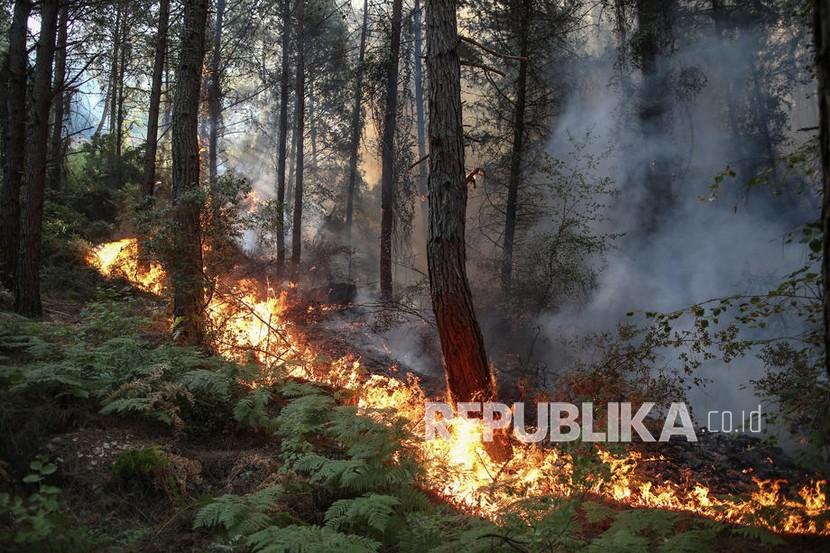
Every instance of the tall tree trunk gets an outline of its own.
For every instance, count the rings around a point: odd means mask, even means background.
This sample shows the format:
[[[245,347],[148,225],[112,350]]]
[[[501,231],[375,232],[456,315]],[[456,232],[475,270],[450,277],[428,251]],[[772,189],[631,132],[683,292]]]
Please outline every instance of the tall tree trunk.
[[[49,115],[52,93],[52,66],[54,58],[58,8],[59,0],[41,0],[41,26],[36,49],[36,61],[32,87],[32,102],[27,137],[28,148],[27,152],[25,185],[23,189],[19,253],[17,271],[17,286],[15,290],[15,311],[23,315],[34,317],[42,315],[40,287],[41,239],[43,218],[44,194],[48,157]]]
[[[823,289],[823,310],[824,332],[825,366],[828,375],[830,375],[830,6],[823,0],[816,0],[814,16],[814,36],[818,82],[818,93],[820,132],[820,154],[822,171],[823,193],[821,220],[823,235],[822,267]]]
[[[305,0],[298,0],[297,9],[297,57],[296,80],[296,142],[297,146],[296,165],[296,179],[294,190],[293,222],[292,237],[292,262],[296,268],[299,264],[301,256],[302,238],[303,181],[304,169],[304,122],[305,100],[305,50],[305,34],[304,30],[305,8]]]
[[[417,189],[420,197],[419,206],[425,234],[428,227],[428,216],[426,199],[427,195],[428,163],[424,159],[427,154],[426,141],[426,130],[423,87],[423,67],[422,58],[423,54],[422,39],[422,11],[420,0],[415,0],[412,19],[414,43],[414,77],[416,122],[418,153],[418,160],[422,160],[418,166],[419,170],[417,182]]]
[[[293,213],[294,186],[296,174],[296,170],[297,132],[297,120],[296,97],[295,104],[290,117],[291,140],[288,156],[287,183],[286,184],[286,213]]]
[[[661,57],[665,52],[665,45],[669,42],[671,30],[671,19],[675,0],[637,0],[637,12],[639,31],[639,59],[642,76],[639,101],[639,117],[641,134],[647,148],[663,140],[668,140],[667,102],[664,86],[658,65]],[[667,218],[673,204],[672,170],[670,161],[665,154],[658,153],[644,163],[643,184],[646,192],[640,207],[643,230],[647,233],[655,232],[660,224]]]
[[[62,179],[64,158],[63,139],[64,113],[64,96],[68,93],[65,89],[67,52],[68,16],[68,10],[65,1],[59,11],[56,51],[55,55],[53,104],[52,102],[53,124],[51,142],[49,150],[49,163],[48,178],[49,186],[56,191],[62,189]]]
[[[380,294],[383,301],[391,300],[393,292],[392,255],[392,238],[394,222],[395,188],[395,135],[397,123],[398,88],[398,71],[400,51],[400,42],[402,11],[402,0],[393,0],[391,27],[390,58],[387,63],[384,125],[382,142],[381,217],[380,252]]]
[[[116,16],[113,31],[110,74],[110,85],[108,94],[109,104],[109,130],[111,135],[116,132],[117,123],[118,85],[120,50],[122,43],[122,38],[120,32],[121,28],[122,8],[120,0],[115,4]]]
[[[290,0],[282,0],[281,8],[283,25],[282,46],[282,63],[280,81],[280,101],[278,147],[277,188],[277,205],[278,215],[276,223],[277,245],[277,271],[280,276],[284,273],[285,257],[285,204],[286,182],[286,150],[288,131],[289,72],[290,24]]]
[[[316,173],[318,160],[317,141],[317,131],[315,109],[315,94],[313,72],[309,78],[309,82],[307,87],[308,91],[308,115],[311,152],[311,160],[309,168],[310,175],[313,179]]]
[[[364,64],[368,24],[368,0],[364,0],[363,13],[363,21],[361,31],[360,46],[356,71],[354,93],[354,102],[352,110],[349,173],[346,191],[346,244],[350,248],[354,207],[354,200],[357,177],[357,167],[359,159],[359,148],[362,131],[362,111]]]
[[[208,0],[185,0],[181,43],[173,111],[172,162],[174,219],[173,250],[169,260],[174,299],[175,337],[178,343],[184,345],[199,345],[203,339],[203,313],[204,291],[200,220],[200,203],[197,199],[200,183],[200,161],[198,131],[198,119],[202,72],[204,58]]]
[[[495,396],[495,386],[488,364],[482,335],[475,314],[466,268],[465,223],[467,192],[465,175],[457,27],[456,26],[456,0],[429,0],[426,5],[428,96],[430,156],[429,195],[430,231],[427,249],[430,292],[443,354],[448,388],[453,401],[487,400]]]
[[[7,112],[8,122],[3,144],[4,150],[4,177],[0,194],[0,277],[4,286],[12,290],[16,287],[17,258],[20,247],[20,196],[25,168],[26,138],[27,54],[26,41],[31,2],[27,0],[16,0],[9,35],[8,58],[9,74],[7,92]]]
[[[159,13],[158,28],[155,45],[153,69],[148,113],[147,136],[144,163],[144,172],[142,184],[142,196],[149,201],[153,196],[155,187],[156,161],[158,146],[158,131],[162,85],[162,79],[164,71],[169,24],[170,0],[159,0]]]
[[[121,183],[122,177],[122,173],[121,159],[123,148],[125,113],[124,105],[125,101],[126,75],[126,71],[129,48],[130,43],[127,38],[128,21],[126,9],[121,6],[121,29],[119,33],[120,38],[119,57],[117,80],[117,95],[115,129],[115,151],[118,182]]]
[[[516,86],[516,99],[513,116],[513,136],[506,208],[501,278],[503,292],[506,296],[510,291],[512,279],[513,257],[518,205],[518,192],[522,175],[522,166],[524,155],[525,123],[529,43],[528,32],[530,13],[530,0],[522,0],[520,7],[513,3],[514,9],[513,18],[518,24],[518,35],[520,43],[520,54],[522,58],[519,62],[519,68]]]
[[[209,178],[211,183],[216,182],[218,174],[218,136],[222,113],[221,70],[221,50],[225,5],[225,0],[216,0],[216,20],[215,20],[208,94],[209,133],[208,156]]]

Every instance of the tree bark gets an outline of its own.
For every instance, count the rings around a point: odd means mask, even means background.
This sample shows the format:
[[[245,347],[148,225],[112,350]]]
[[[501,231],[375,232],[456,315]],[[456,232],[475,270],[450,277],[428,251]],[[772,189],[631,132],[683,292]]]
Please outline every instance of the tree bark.
[[[278,275],[283,275],[285,263],[285,204],[286,182],[286,151],[288,131],[288,120],[290,44],[290,18],[291,14],[290,5],[290,0],[283,0],[281,5],[282,11],[283,30],[282,41],[282,63],[280,81],[280,101],[278,147],[277,188],[277,205],[278,215],[276,223],[277,247],[277,258],[276,262]]]
[[[174,211],[173,253],[170,257],[170,275],[173,287],[175,327],[174,332],[177,343],[184,345],[197,345],[203,343],[203,314],[204,288],[201,243],[199,187],[200,189],[200,162],[198,132],[198,119],[202,72],[204,58],[208,0],[185,0],[180,54],[174,99],[172,129],[172,173],[173,181],[172,192]]]
[[[495,386],[488,364],[482,335],[476,318],[466,271],[465,221],[467,196],[465,177],[460,80],[460,62],[457,49],[456,4],[454,0],[430,0],[426,6],[428,97],[430,156],[429,195],[430,228],[427,254],[431,297],[443,354],[448,388],[452,401],[486,400],[495,397]]]
[[[402,0],[393,0],[391,27],[390,58],[387,63],[384,125],[382,142],[381,217],[380,250],[380,293],[382,301],[391,301],[393,292],[392,259],[392,238],[394,222],[395,186],[395,136],[397,120],[398,90],[398,71],[400,51],[400,42],[402,11]]]
[[[363,18],[357,67],[355,79],[354,100],[352,111],[350,150],[349,175],[346,190],[346,213],[345,217],[346,231],[346,245],[351,247],[351,240],[354,206],[354,200],[357,177],[357,167],[359,159],[359,148],[362,131],[362,110],[364,67],[368,24],[368,0],[364,0],[363,13]]]
[[[221,68],[221,48],[225,8],[226,4],[225,0],[216,0],[216,20],[215,20],[208,94],[209,134],[208,155],[209,181],[212,183],[216,182],[218,175],[218,136],[222,113]]]
[[[297,53],[296,86],[295,92],[296,96],[296,181],[294,187],[293,223],[292,236],[292,262],[295,268],[299,265],[301,256],[302,238],[303,185],[304,167],[304,129],[305,93],[305,34],[304,30],[305,8],[305,0],[298,0],[297,9]]]
[[[32,103],[26,140],[28,144],[25,185],[23,189],[19,253],[17,271],[17,286],[15,290],[15,310],[20,314],[31,317],[39,317],[42,313],[40,290],[41,242],[44,201],[44,192],[48,159],[49,115],[52,93],[52,67],[54,58],[58,8],[59,0],[41,0],[41,26],[36,49],[36,61],[32,87]]]
[[[159,0],[159,16],[154,55],[154,60],[148,114],[147,134],[144,164],[144,172],[142,186],[142,196],[148,200],[152,198],[155,190],[156,168],[156,159],[158,147],[158,130],[163,76],[166,56],[168,36],[170,7],[170,0]]]
[[[49,150],[49,158],[48,182],[50,187],[55,190],[63,189],[62,182],[64,155],[63,140],[64,108],[65,104],[64,97],[67,93],[65,89],[65,79],[67,55],[68,9],[65,2],[60,9],[58,19],[57,42],[55,56],[52,113],[53,124],[51,142]]]
[[[412,19],[414,43],[414,76],[415,98],[416,124],[418,151],[418,160],[424,160],[427,154],[426,141],[426,130],[423,87],[423,81],[422,12],[420,0],[415,0]],[[417,188],[420,199],[418,203],[425,232],[427,232],[428,224],[428,216],[426,200],[427,196],[428,163],[423,161],[418,165],[419,171],[417,182]]]
[[[0,195],[0,277],[4,286],[13,291],[16,285],[17,258],[20,247],[20,197],[25,167],[26,141],[27,53],[26,43],[27,35],[27,24],[31,8],[30,0],[15,0],[14,13],[9,33],[8,60],[9,75],[8,79],[6,105],[8,121],[5,131],[4,144],[4,177]]]
[[[818,89],[820,145],[820,158],[822,170],[823,194],[821,218],[823,237],[822,263],[825,366],[828,375],[830,375],[830,8],[824,0],[816,0],[814,15],[814,36],[818,82]]]
[[[513,138],[507,196],[501,277],[503,294],[507,296],[510,291],[512,280],[513,257],[518,205],[518,192],[522,175],[522,166],[524,154],[525,122],[529,44],[528,33],[530,14],[530,0],[522,0],[521,6],[516,6],[514,16],[518,21],[518,36],[520,43],[520,53],[521,57],[516,85],[516,102],[514,106]]]

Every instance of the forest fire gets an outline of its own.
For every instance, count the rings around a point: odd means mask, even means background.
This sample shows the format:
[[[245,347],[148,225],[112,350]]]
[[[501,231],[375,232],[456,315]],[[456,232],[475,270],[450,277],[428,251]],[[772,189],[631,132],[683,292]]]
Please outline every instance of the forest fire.
[[[497,521],[509,506],[522,499],[550,496],[569,497],[586,494],[628,506],[690,512],[723,522],[763,527],[778,533],[830,535],[830,506],[826,500],[827,482],[814,481],[792,494],[783,481],[754,479],[757,489],[747,496],[719,496],[702,483],[681,484],[668,480],[653,482],[640,470],[645,458],[635,450],[622,455],[599,449],[598,454],[603,470],[582,470],[572,455],[556,449],[515,443],[512,458],[504,463],[495,462],[484,449],[482,422],[455,418],[449,423],[450,439],[424,440],[413,438],[409,443],[425,470],[425,486],[459,508]],[[326,359],[292,328],[285,314],[289,297],[286,291],[276,293],[252,279],[241,279],[235,282],[218,284],[206,309],[215,349],[225,356],[238,361],[253,358],[264,367],[262,381],[267,382],[270,374],[299,378],[351,392],[357,404],[370,415],[377,410],[391,410],[406,420],[413,436],[422,436],[425,394],[414,375],[402,380],[390,376],[368,373],[354,356]],[[154,263],[144,269],[139,265],[137,240],[128,238],[96,247],[88,257],[88,262],[105,276],[121,276],[146,292],[161,293],[165,272]]]

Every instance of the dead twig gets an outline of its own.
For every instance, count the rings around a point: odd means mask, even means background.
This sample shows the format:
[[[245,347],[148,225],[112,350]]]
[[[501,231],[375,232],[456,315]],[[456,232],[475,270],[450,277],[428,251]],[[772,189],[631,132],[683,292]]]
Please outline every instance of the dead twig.
[[[472,38],[463,35],[459,35],[459,39],[475,46],[494,56],[504,59],[510,60],[521,61],[526,61],[529,59],[524,56],[519,56],[504,54],[495,51],[486,46]]]

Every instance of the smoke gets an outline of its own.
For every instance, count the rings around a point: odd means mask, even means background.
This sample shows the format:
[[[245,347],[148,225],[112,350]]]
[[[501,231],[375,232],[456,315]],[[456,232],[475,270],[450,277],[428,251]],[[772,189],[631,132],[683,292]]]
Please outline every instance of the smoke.
[[[786,234],[817,218],[818,202],[813,192],[798,193],[769,184],[750,189],[741,185],[752,171],[767,168],[769,140],[778,156],[785,154],[808,136],[797,128],[815,124],[817,114],[810,97],[814,84],[776,80],[781,68],[795,71],[796,59],[757,60],[759,46],[783,40],[761,35],[763,28],[742,29],[728,40],[708,30],[678,42],[676,52],[659,60],[658,91],[669,110],[665,132],[645,136],[639,129],[637,113],[638,70],[631,71],[631,87],[622,86],[614,47],[581,60],[567,72],[580,77],[559,115],[547,152],[564,161],[573,137],[594,136],[588,151],[598,156],[611,145],[611,155],[604,158],[597,172],[612,178],[620,192],[595,231],[625,233],[603,262],[597,286],[586,302],[575,303],[538,318],[549,347],[542,357],[550,367],[562,367],[561,351],[554,345],[561,339],[613,329],[619,322],[633,322],[625,313],[635,310],[668,311],[736,293],[762,293],[775,287],[781,279],[808,261],[804,246],[785,243]],[[692,390],[689,398],[698,416],[712,410],[756,409],[759,402],[748,383],[764,374],[759,360],[747,357],[725,366],[711,362],[701,367],[699,375],[712,381],[706,388]],[[665,178],[665,194],[674,196],[669,208],[658,214],[660,223],[651,232],[643,230],[644,219],[655,206],[644,176],[644,168],[658,159],[672,160]],[[710,186],[727,167],[738,172],[737,178],[724,177],[712,202]],[[779,168],[770,174],[770,179],[795,181]],[[599,36],[612,32],[601,24],[593,31]]]

